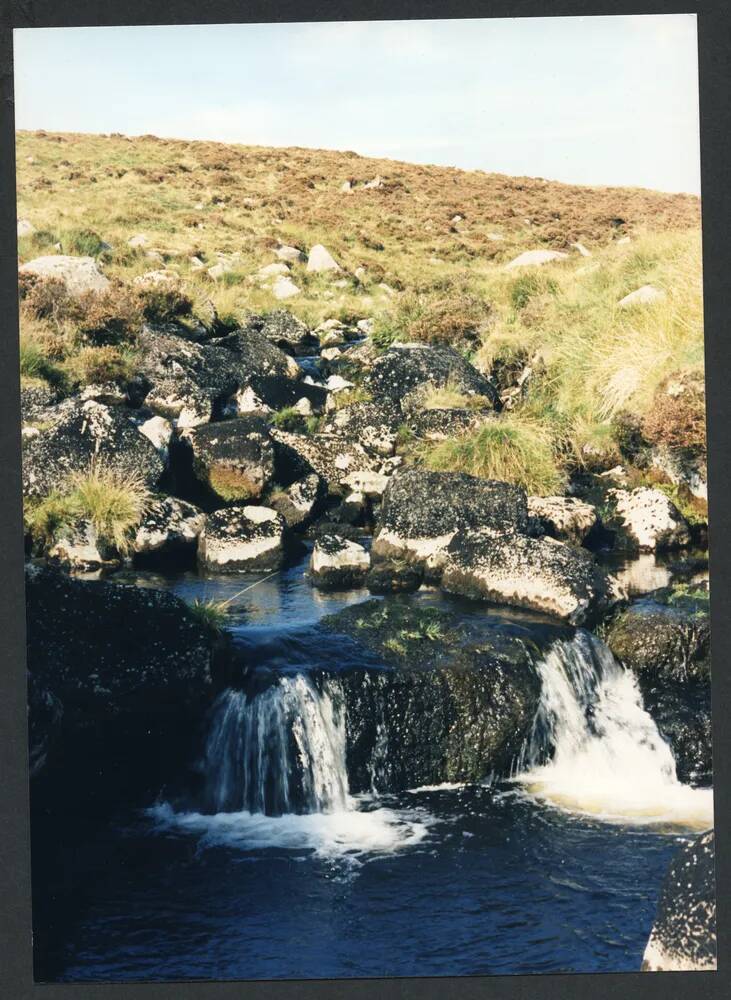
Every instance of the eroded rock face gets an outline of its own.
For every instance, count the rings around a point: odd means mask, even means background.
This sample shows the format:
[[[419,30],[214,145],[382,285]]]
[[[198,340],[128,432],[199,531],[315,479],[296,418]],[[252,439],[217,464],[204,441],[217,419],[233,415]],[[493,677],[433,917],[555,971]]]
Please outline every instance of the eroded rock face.
[[[528,498],[528,514],[537,518],[547,534],[556,539],[580,546],[597,522],[597,511],[593,505],[572,497],[532,497]]]
[[[167,496],[156,500],[148,507],[135,535],[133,546],[134,553],[139,556],[161,556],[172,555],[181,550],[194,547],[205,522],[205,514],[193,505],[173,497]]]
[[[643,958],[642,971],[650,972],[669,971],[696,971],[716,969],[716,919],[715,834],[711,831],[695,838],[679,850],[672,860],[662,888],[655,921]]]
[[[257,415],[249,415],[241,418],[204,425],[184,432],[182,439],[187,442],[192,452],[192,470],[198,481],[212,493],[215,498],[224,503],[241,502],[258,499],[272,480],[274,473],[274,449],[266,421]]]
[[[377,402],[385,402],[407,412],[411,401],[418,403],[420,390],[428,386],[442,388],[448,385],[460,393],[484,396],[498,409],[500,405],[498,393],[494,385],[455,350],[448,347],[433,347],[418,344],[396,344],[374,361],[365,379],[365,384]]]
[[[69,400],[46,412],[52,423],[31,437],[25,438],[23,444],[23,492],[26,497],[41,498],[60,486],[70,474],[87,472],[93,462],[139,475],[150,489],[155,489],[164,471],[164,462],[156,448],[139,430],[132,412],[118,406],[110,407],[92,400]]]
[[[334,534],[322,535],[315,543],[309,565],[309,575],[313,585],[321,589],[330,590],[344,590],[351,589],[363,583],[370,564],[369,554],[363,546]]]
[[[69,294],[73,296],[80,296],[88,292],[104,292],[110,285],[109,279],[102,274],[95,259],[89,256],[59,255],[40,256],[19,267],[20,274],[33,274],[43,278],[51,278],[63,281]]]
[[[616,509],[616,516],[630,545],[642,551],[659,551],[682,547],[689,544],[691,540],[690,530],[686,521],[669,498],[661,491],[645,487],[641,487],[631,491],[618,489],[610,490],[608,494]]]
[[[447,547],[441,585],[445,591],[469,597],[538,611],[577,625],[592,621],[617,599],[609,579],[595,563],[589,552],[549,538],[536,539],[515,533],[509,534],[482,529],[457,532]]]
[[[511,484],[486,480],[459,473],[432,472],[413,468],[394,474],[384,493],[372,549],[373,563],[397,557],[421,565],[429,576],[438,578],[446,560],[447,549],[458,530],[473,531],[487,526],[498,532],[521,532],[526,530],[528,517],[526,495],[521,488]]]
[[[198,540],[198,559],[200,567],[205,570],[227,573],[276,569],[281,565],[284,555],[283,549],[285,525],[284,518],[272,508],[257,506],[236,506],[219,510],[207,516],[203,529]]]
[[[349,608],[323,620],[322,627],[347,636],[354,644],[353,662],[377,665],[345,669],[338,677],[346,712],[348,776],[352,792],[371,790],[390,792],[441,782],[480,780],[491,773],[507,774],[532,724],[540,694],[540,682],[533,663],[539,652],[531,636],[496,627],[479,629],[446,612],[413,604],[408,598],[387,602],[372,600]]]

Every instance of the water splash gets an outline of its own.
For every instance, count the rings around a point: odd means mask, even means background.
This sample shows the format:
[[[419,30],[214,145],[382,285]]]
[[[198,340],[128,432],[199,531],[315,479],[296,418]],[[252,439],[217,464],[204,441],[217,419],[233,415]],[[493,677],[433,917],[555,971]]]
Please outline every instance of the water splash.
[[[573,639],[556,643],[537,665],[543,686],[539,708],[515,778],[534,796],[572,812],[592,815],[607,821],[676,826],[692,829],[705,829],[713,824],[712,790],[687,787],[678,780],[672,751],[660,734],[651,716],[645,711],[635,677],[617,662],[605,644],[590,634],[580,630]]]

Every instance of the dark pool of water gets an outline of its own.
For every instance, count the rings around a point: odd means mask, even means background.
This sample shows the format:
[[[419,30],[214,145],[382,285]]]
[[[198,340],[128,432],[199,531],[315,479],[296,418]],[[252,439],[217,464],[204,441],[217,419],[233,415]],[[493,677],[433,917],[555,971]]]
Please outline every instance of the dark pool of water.
[[[124,810],[102,829],[86,828],[76,850],[66,854],[67,870],[36,887],[36,975],[45,980],[255,979],[569,972],[638,971],[651,926],[660,885],[679,837],[647,829],[634,829],[573,816],[539,804],[504,785],[420,791],[356,804],[355,825],[370,811],[380,842],[371,845],[370,826],[350,850],[338,831],[311,829],[299,818],[290,827],[228,818],[224,826],[210,818],[175,824]],[[231,628],[266,661],[266,643],[291,631],[301,633],[325,615],[369,596],[367,590],[327,596],[306,584],[302,562],[274,576],[201,578],[190,572],[162,579],[154,574],[118,574],[118,580],[169,588],[185,599],[231,599]],[[536,616],[449,603],[466,616],[487,614],[519,625],[539,621]],[[436,592],[423,592],[418,599],[446,603]],[[336,647],[311,653],[337,658]]]

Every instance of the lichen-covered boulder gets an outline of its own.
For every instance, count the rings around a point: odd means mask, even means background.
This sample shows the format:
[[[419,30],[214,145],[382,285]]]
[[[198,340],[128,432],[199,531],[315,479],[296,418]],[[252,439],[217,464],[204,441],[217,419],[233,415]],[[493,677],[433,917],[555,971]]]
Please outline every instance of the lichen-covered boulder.
[[[285,521],[279,513],[271,508],[260,506],[237,506],[222,509],[208,515],[198,540],[198,559],[201,569],[225,573],[275,569],[281,565],[284,557],[284,543]]]
[[[402,420],[396,408],[390,405],[379,405],[369,402],[359,402],[335,410],[328,418],[322,429],[323,433],[330,434],[358,442],[367,452],[376,456],[388,457],[394,454],[397,438],[398,428]]]
[[[270,494],[267,499],[267,505],[278,511],[283,517],[288,528],[305,528],[313,519],[317,515],[326,496],[326,489],[321,479],[315,472],[293,483],[285,489]]]
[[[43,422],[46,412],[59,402],[59,396],[57,391],[47,383],[39,379],[21,380],[20,396],[21,418],[23,425],[31,424],[35,421]]]
[[[373,563],[389,559],[400,558],[423,565],[431,577],[438,577],[445,562],[447,547],[456,533],[462,529],[473,530],[486,526],[498,532],[521,532],[526,530],[528,521],[526,494],[520,487],[503,482],[486,480],[460,473],[433,472],[412,468],[397,473],[392,477],[384,493],[372,549]]]
[[[654,925],[644,953],[641,970],[647,972],[676,971],[713,971],[717,966],[715,852],[715,838],[712,830],[693,839],[682,847],[673,858],[663,884]]]
[[[157,485],[165,469],[162,457],[146,436],[140,432],[132,412],[118,406],[110,407],[92,400],[82,401],[72,398],[46,413],[49,423],[32,436],[24,438],[22,465],[24,497],[41,498],[60,486],[69,475],[86,472],[93,463],[134,473],[152,490]]]
[[[56,279],[62,281],[70,295],[78,297],[88,292],[103,292],[110,287],[109,279],[101,272],[95,258],[88,256],[74,256],[57,254],[38,257],[19,267],[19,274],[32,274],[42,278]]]
[[[246,322],[244,329],[257,331],[278,348],[290,355],[297,356],[303,356],[315,354],[319,348],[319,339],[304,323],[287,310],[279,309],[264,315],[250,317]]]
[[[274,449],[267,422],[260,416],[251,414],[241,418],[204,425],[184,431],[180,439],[190,447],[193,473],[198,481],[218,500],[227,504],[259,499],[274,477]]]
[[[492,382],[483,375],[458,352],[450,347],[434,347],[417,343],[394,345],[372,363],[365,380],[365,385],[376,401],[389,403],[407,412],[411,403],[419,401],[419,390],[423,391],[426,387],[443,388],[448,385],[459,393],[483,396],[496,408],[500,406],[498,393]]]
[[[619,597],[606,574],[597,566],[590,552],[549,538],[538,539],[515,533],[500,533],[484,528],[477,530],[462,530],[455,534],[447,547],[441,585],[444,590],[472,598],[534,610],[577,625],[594,621],[601,612],[609,608]]]
[[[703,500],[707,500],[708,493],[707,482],[707,457],[705,448],[658,445],[652,449],[651,460],[653,465],[667,476],[673,484],[686,486],[692,495]]]
[[[289,472],[287,478],[292,480],[314,473],[321,478],[329,494],[341,496],[352,491],[345,481],[348,476],[355,472],[379,472],[382,463],[356,441],[326,434],[307,435],[272,429],[271,436],[274,441],[277,466]]]
[[[363,546],[334,534],[322,535],[315,543],[309,563],[309,577],[314,586],[325,590],[347,590],[362,585],[370,564],[369,554]]]
[[[348,777],[351,790],[393,792],[441,782],[478,781],[490,774],[508,774],[533,723],[540,696],[540,682],[534,665],[541,652],[538,637],[526,630],[519,632],[475,618],[469,623],[457,616],[403,597],[395,600],[370,600],[323,619],[320,627],[343,635],[343,665],[337,676],[346,715]]]
[[[633,490],[611,489],[608,496],[615,509],[615,517],[618,522],[625,541],[630,547],[645,551],[660,551],[687,546],[691,540],[690,530],[685,519],[672,502],[665,494],[658,490],[645,487],[641,487]]]
[[[114,567],[119,565],[119,555],[106,540],[100,537],[95,527],[89,520],[78,519],[73,522],[62,526],[47,553],[48,559],[73,572],[93,572]]]
[[[170,496],[158,498],[149,505],[136,531],[132,546],[132,550],[137,557],[167,557],[194,548],[205,523],[205,513],[190,503]]]
[[[556,539],[580,545],[598,521],[597,509],[592,505],[575,497],[552,496],[548,497],[528,496],[528,512],[530,516],[537,518],[546,534]]]

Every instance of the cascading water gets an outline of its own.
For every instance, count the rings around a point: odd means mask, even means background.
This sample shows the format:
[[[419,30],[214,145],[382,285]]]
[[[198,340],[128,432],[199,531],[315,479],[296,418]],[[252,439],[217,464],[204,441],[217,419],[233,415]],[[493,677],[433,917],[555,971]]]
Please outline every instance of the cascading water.
[[[675,824],[701,829],[713,825],[712,790],[693,788],[678,782],[673,754],[645,709],[635,678],[615,660],[607,646],[591,634],[580,630],[572,640],[556,642],[537,666],[542,682],[541,700],[530,737],[525,747],[516,777],[534,796],[571,811],[594,815],[608,821]]]
[[[337,812],[347,808],[348,790],[345,756],[344,721],[327,690],[319,692],[303,674],[281,677],[266,690],[252,696],[238,690],[228,689],[220,695],[214,707],[205,753],[206,803],[214,813],[244,811],[269,815]]]

